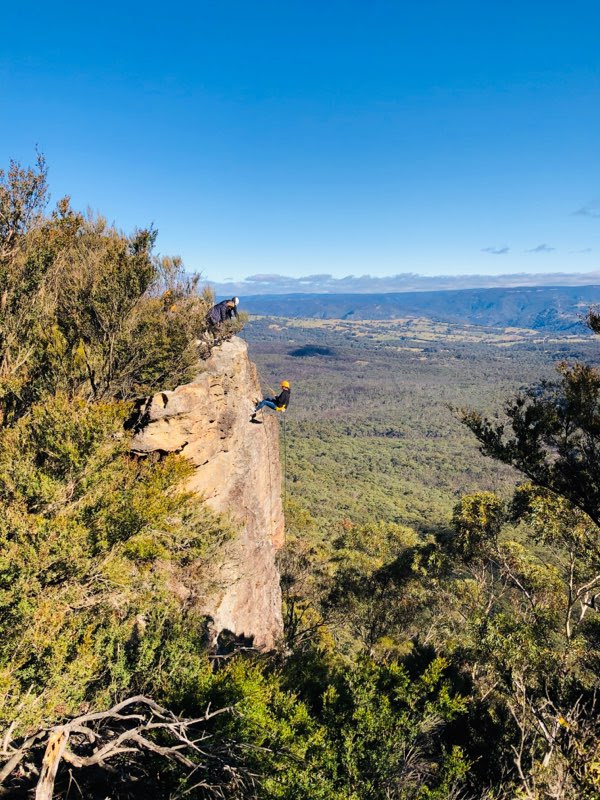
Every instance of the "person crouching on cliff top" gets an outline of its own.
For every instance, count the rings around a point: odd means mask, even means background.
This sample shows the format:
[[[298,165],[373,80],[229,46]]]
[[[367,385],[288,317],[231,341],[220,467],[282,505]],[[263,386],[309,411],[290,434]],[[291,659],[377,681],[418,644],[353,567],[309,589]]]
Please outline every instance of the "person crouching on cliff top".
[[[211,326],[216,327],[220,326],[221,324],[230,320],[234,317],[237,319],[238,315],[237,307],[239,303],[239,299],[236,296],[228,300],[225,300],[213,306],[208,313],[208,321]]]
[[[265,398],[256,404],[255,410],[251,417],[251,421],[255,420],[257,412],[265,407],[266,407],[274,411],[285,412],[289,404],[290,396],[291,393],[289,381],[284,380],[280,383],[282,391],[276,397],[270,398],[272,397]]]

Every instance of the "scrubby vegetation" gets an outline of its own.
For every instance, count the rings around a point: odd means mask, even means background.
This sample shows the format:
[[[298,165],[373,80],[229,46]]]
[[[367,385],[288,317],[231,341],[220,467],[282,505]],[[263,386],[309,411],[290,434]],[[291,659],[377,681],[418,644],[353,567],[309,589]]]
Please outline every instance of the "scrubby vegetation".
[[[292,379],[292,404],[286,424],[288,461],[287,499],[288,545],[281,558],[289,646],[296,651],[330,650],[354,665],[367,656],[376,663],[404,665],[434,657],[445,658],[453,688],[465,703],[464,714],[445,730],[451,746],[460,748],[467,767],[458,782],[466,798],[595,798],[600,796],[598,707],[600,552],[598,529],[597,427],[600,404],[597,345],[594,339],[531,337],[528,332],[465,328],[420,322],[384,324],[262,319],[251,323],[245,333],[264,372]],[[336,357],[295,359],[295,351],[315,341],[335,350]],[[474,407],[491,411],[487,419]]]
[[[197,292],[196,281],[185,278],[179,261],[151,255],[155,233],[141,230],[128,238],[98,218],[84,218],[63,199],[51,214],[45,214],[46,177],[42,158],[33,170],[14,164],[0,180],[0,709],[5,767],[0,776],[13,793],[30,785],[50,729],[67,718],[106,708],[126,695],[146,692],[163,701],[173,689],[172,673],[182,669],[193,642],[202,640],[204,621],[184,614],[170,587],[173,579],[189,570],[201,576],[204,564],[228,533],[222,522],[178,487],[190,469],[183,459],[169,458],[155,464],[130,458],[124,423],[131,413],[133,400],[157,388],[173,387],[190,376],[198,358],[198,337],[203,334],[210,296]]]
[[[0,178],[0,785],[6,797],[68,798],[255,798],[259,800],[507,800],[594,799],[600,796],[600,744],[597,697],[600,651],[599,455],[600,389],[594,345],[581,337],[547,340],[516,332],[409,323],[319,326],[316,346],[315,323],[258,320],[244,330],[264,373],[292,379],[292,403],[286,419],[286,507],[289,541],[281,556],[286,640],[275,654],[232,653],[216,658],[207,649],[204,620],[172,588],[178,584],[208,585],[211,560],[232,530],[180,485],[190,469],[181,455],[145,462],[130,455],[128,421],[138,398],[185,381],[212,340],[204,335],[209,298],[184,272],[180,261],[153,255],[154,231],[124,235],[98,218],[82,216],[65,199],[47,213],[45,164],[41,158],[33,170],[14,164]],[[561,366],[557,378],[552,363],[559,358],[581,361]]]

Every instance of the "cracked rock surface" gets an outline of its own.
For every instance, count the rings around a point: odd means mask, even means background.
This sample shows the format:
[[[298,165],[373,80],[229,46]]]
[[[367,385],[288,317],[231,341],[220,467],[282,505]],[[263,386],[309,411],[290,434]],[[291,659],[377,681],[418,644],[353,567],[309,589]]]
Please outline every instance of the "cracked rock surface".
[[[256,368],[249,359],[245,342],[235,337],[213,349],[211,357],[199,365],[201,371],[192,382],[169,392],[158,392],[148,402],[144,410],[145,427],[134,436],[132,449],[139,454],[179,452],[193,463],[195,470],[186,487],[201,494],[215,511],[229,515],[239,533],[226,546],[210,580],[220,587],[215,593],[201,599],[202,612],[212,617],[214,634],[226,629],[238,636],[252,638],[255,647],[271,649],[282,632],[281,592],[274,554],[284,541],[284,521],[281,497],[281,470],[279,456],[278,421],[274,414],[263,414],[264,424],[255,426],[249,422],[256,398],[262,396]]]

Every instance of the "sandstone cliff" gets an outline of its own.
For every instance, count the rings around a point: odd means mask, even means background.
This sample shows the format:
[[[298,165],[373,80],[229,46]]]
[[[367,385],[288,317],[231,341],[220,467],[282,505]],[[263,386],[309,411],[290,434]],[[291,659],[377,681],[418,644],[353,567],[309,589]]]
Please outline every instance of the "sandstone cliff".
[[[245,342],[235,337],[212,350],[210,358],[199,365],[199,374],[191,383],[153,396],[144,409],[146,425],[135,437],[133,447],[137,452],[148,453],[155,451],[180,452],[196,466],[188,487],[202,494],[213,509],[232,517],[239,533],[226,547],[220,564],[215,565],[215,579],[221,587],[217,593],[203,600],[202,610],[213,618],[213,632],[228,630],[239,636],[251,637],[258,648],[271,648],[282,631],[281,600],[279,577],[275,563],[275,551],[283,544],[284,522],[281,498],[281,473],[279,457],[278,422],[274,415],[264,414],[264,425],[254,425],[249,422],[255,399],[262,395],[255,366],[249,359]]]

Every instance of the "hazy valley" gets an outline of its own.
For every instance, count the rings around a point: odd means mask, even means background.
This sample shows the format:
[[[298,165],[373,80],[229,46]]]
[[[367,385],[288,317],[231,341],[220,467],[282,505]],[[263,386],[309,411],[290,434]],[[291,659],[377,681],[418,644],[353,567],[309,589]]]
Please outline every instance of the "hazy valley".
[[[461,325],[476,325],[529,328],[540,331],[584,331],[583,318],[589,306],[600,302],[600,286],[578,286],[497,288],[363,294],[290,294],[249,296],[244,298],[245,307],[253,314],[302,318],[366,320],[383,320],[409,318],[422,318]]]

